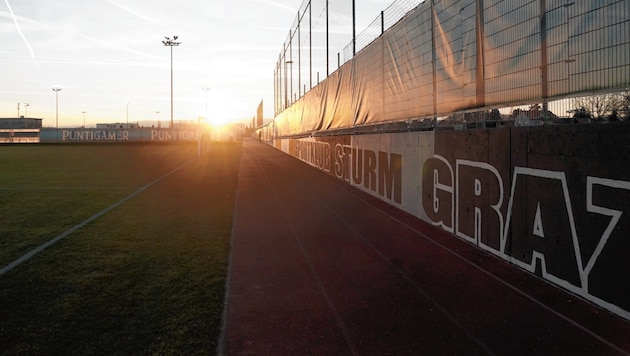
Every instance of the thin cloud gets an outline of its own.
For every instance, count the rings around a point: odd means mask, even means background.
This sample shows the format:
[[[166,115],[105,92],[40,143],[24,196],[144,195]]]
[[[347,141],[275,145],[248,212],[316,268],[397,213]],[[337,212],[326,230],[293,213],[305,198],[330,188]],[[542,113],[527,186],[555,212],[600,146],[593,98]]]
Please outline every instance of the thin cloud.
[[[155,55],[144,52],[127,47],[121,46],[117,44],[109,44],[110,47],[125,51],[141,56],[153,59],[161,60],[165,60],[161,57],[155,56]],[[103,41],[82,34],[78,36],[90,42],[92,42],[101,45],[103,45]]]
[[[117,2],[113,0],[104,0],[108,3],[138,18],[153,24],[157,24],[157,21],[142,14]]]
[[[256,46],[244,44],[224,44],[226,45],[216,46],[208,49],[207,52],[218,52],[223,53],[227,51],[232,52],[239,52],[243,51],[250,52],[269,51],[273,51],[277,50],[280,46]]]
[[[297,12],[297,8],[292,7],[275,1],[269,0],[258,0],[261,2],[279,8],[293,12]]]
[[[37,68],[37,69],[41,71],[41,70],[38,64],[33,50],[29,42],[24,35],[21,30],[19,24],[15,15],[12,9],[8,0],[4,0],[8,8],[10,14],[13,20],[17,30],[20,36],[23,40],[29,51],[33,62]]]

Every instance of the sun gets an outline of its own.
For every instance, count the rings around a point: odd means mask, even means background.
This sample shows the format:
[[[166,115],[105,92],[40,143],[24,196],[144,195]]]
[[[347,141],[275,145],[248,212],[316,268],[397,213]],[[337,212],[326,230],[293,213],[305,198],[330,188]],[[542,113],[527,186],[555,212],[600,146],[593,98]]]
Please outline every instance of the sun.
[[[229,123],[229,120],[223,117],[209,117],[211,118],[207,118],[207,121],[210,125],[215,126],[221,126],[225,125]]]
[[[208,128],[217,129],[225,126],[229,124],[229,120],[227,120],[216,118],[208,118],[200,117],[199,120],[202,125],[208,127]]]
[[[223,112],[219,111],[211,111],[209,112],[199,112],[198,117],[200,122],[206,125],[213,126],[223,126],[227,124],[230,124],[232,120],[229,119],[229,115],[227,115]]]

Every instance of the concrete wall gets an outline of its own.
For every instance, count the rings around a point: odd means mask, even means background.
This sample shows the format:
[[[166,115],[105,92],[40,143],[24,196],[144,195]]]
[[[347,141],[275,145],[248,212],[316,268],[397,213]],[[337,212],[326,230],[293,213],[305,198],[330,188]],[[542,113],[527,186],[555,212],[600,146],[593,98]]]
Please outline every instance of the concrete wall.
[[[312,137],[299,139],[279,139],[273,142],[275,147],[313,166],[457,236],[475,245],[625,318],[630,319],[630,262],[630,178],[630,124],[621,123],[613,125],[574,125],[463,131],[410,132],[369,135]]]

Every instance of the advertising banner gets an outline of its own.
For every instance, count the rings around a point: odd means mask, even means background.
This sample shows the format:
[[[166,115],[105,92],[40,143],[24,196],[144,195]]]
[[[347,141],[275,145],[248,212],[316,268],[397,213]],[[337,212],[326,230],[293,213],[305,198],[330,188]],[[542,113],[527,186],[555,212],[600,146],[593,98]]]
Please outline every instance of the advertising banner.
[[[97,128],[69,128],[65,129],[45,128],[40,129],[40,142],[44,143],[49,142],[79,143],[100,142],[177,142],[196,141],[200,138],[201,131],[194,129],[176,129],[144,128],[114,129],[116,128],[99,129]]]
[[[285,152],[317,168],[426,221],[476,246],[589,300],[606,309],[630,320],[630,260],[626,257],[630,251],[630,168],[627,163],[630,159],[630,125],[621,123],[614,125],[574,125],[463,131],[412,132],[370,135],[312,137],[300,139],[283,139],[279,146]]]

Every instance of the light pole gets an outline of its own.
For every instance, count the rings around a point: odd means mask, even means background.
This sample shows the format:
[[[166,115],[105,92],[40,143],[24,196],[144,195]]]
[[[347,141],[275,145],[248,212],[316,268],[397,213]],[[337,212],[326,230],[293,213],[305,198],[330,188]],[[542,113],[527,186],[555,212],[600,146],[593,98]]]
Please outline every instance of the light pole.
[[[27,102],[23,104],[25,109],[25,121],[24,119],[25,128],[28,128],[28,107],[31,105]]]
[[[56,86],[51,89],[55,92],[56,100],[56,132],[57,140],[59,140],[59,136],[58,127],[59,129],[58,122],[58,94],[62,89],[62,87],[58,86]]]
[[[82,111],[83,117],[83,128],[85,128],[86,122],[86,115],[87,111]]]
[[[129,119],[129,103],[127,103],[126,106],[126,121],[128,127]]]
[[[295,100],[294,101],[293,88],[293,69],[292,69],[294,61],[291,58],[290,60],[286,62],[289,64],[290,69],[290,86],[289,84],[290,90],[290,99],[291,105]]]
[[[173,48],[174,46],[178,46],[182,43],[180,42],[176,42],[179,36],[175,35],[172,39],[168,37],[163,37],[166,39],[161,42],[166,46],[170,46],[171,71],[170,69],[171,81],[171,129],[173,129]]]
[[[209,124],[208,111],[208,91],[212,90],[211,89],[207,87],[203,86],[202,89],[205,93],[205,119]]]
[[[289,61],[285,61],[284,68],[284,78],[285,104],[285,109],[289,106],[288,91],[288,87],[287,82],[288,78],[287,73],[287,64],[291,64],[292,66],[293,61],[291,60],[287,60]]]

